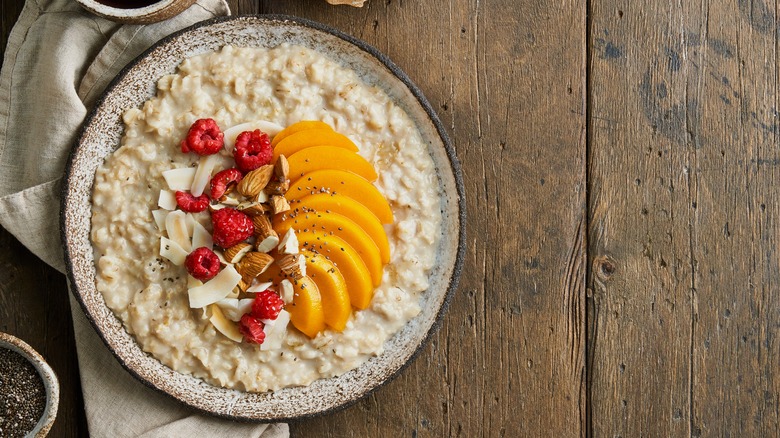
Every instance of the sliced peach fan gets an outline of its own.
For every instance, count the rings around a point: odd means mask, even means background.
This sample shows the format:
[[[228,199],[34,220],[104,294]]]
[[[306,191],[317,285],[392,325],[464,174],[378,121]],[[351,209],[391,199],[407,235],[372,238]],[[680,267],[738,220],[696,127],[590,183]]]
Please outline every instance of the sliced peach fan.
[[[330,169],[318,170],[308,173],[290,185],[289,189],[285,195],[288,201],[299,199],[305,196],[320,193],[335,193],[349,197],[361,203],[377,216],[382,223],[388,224],[393,222],[393,214],[387,201],[380,191],[363,177],[347,171]]]
[[[277,143],[274,147],[274,160],[281,154],[288,156],[306,148],[325,145],[335,147],[342,148],[351,152],[357,152],[358,148],[349,138],[330,129],[307,129],[290,135]]]
[[[327,169],[334,169],[348,171],[359,175],[369,181],[375,181],[378,176],[372,164],[371,164],[358,154],[339,147],[327,146],[313,146],[301,150],[288,157],[290,172],[290,179],[293,183],[307,173],[318,170]]]

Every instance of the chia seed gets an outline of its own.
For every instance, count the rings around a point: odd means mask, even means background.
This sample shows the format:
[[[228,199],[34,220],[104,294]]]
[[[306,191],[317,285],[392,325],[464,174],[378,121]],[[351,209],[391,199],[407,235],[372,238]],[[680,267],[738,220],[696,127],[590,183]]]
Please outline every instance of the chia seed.
[[[0,347],[0,437],[23,437],[34,429],[39,420],[43,416],[46,403],[46,392],[42,379],[31,363],[18,353],[9,349]]]

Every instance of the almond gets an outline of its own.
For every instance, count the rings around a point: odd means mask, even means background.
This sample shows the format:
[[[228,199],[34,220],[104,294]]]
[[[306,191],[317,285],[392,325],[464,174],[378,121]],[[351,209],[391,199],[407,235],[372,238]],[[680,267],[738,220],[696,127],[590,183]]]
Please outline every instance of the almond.
[[[278,214],[284,212],[289,211],[291,208],[289,204],[283,196],[275,195],[271,199],[271,204],[272,210],[274,214]]]
[[[269,231],[273,231],[272,225],[268,216],[261,215],[252,217],[252,221],[254,226],[254,236],[257,237],[269,235]]]
[[[289,179],[282,182],[278,181],[272,181],[267,184],[265,188],[265,192],[269,195],[284,195],[289,188]]]
[[[239,262],[252,248],[251,244],[245,242],[241,242],[229,248],[224,251],[224,257],[228,263],[234,264]]]
[[[263,215],[269,208],[259,202],[253,201],[246,201],[239,204],[236,209],[246,214],[251,217],[254,216]]]
[[[255,196],[267,186],[273,174],[274,167],[270,164],[251,171],[244,176],[237,188],[239,193],[245,196],[250,197]]]
[[[297,280],[303,277],[305,275],[302,273],[301,264],[305,265],[305,259],[302,254],[287,254],[276,261],[282,271],[293,278]]]
[[[273,257],[267,254],[259,252],[248,252],[236,266],[237,271],[241,274],[242,278],[247,284],[251,284],[252,280],[265,271],[270,265],[274,261]]]
[[[284,155],[280,155],[277,160],[274,166],[274,172],[276,179],[280,182],[284,182],[288,180],[289,174],[289,163]]]
[[[272,250],[279,244],[280,240],[277,234],[274,230],[270,230],[269,235],[262,237],[258,236],[255,243],[255,247],[256,251],[268,253]]]

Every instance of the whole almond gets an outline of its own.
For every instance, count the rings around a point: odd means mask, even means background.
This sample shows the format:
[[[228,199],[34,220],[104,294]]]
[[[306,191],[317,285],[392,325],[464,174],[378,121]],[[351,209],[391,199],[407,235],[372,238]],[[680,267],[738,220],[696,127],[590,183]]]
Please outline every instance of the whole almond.
[[[277,160],[274,166],[274,172],[276,179],[280,182],[284,182],[288,180],[289,176],[289,165],[288,161],[284,155],[280,155]]]
[[[239,262],[252,248],[251,244],[245,242],[241,242],[229,248],[224,251],[224,257],[228,263],[234,264]]]
[[[265,192],[269,195],[284,195],[288,191],[289,187],[289,179],[282,182],[278,181],[272,181],[267,184],[265,188]]]
[[[266,270],[274,260],[273,256],[260,252],[248,252],[235,267],[246,283],[251,284],[251,281]]]
[[[255,196],[267,186],[274,172],[274,167],[270,164],[251,171],[244,176],[237,188],[239,193],[245,196],[250,197]]]

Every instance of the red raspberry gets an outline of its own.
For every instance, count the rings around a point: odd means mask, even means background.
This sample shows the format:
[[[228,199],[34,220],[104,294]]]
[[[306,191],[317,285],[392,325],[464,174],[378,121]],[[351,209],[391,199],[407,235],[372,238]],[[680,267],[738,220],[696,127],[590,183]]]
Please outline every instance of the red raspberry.
[[[220,261],[217,255],[211,250],[206,247],[200,247],[191,252],[185,259],[185,265],[188,272],[195,278],[204,282],[209,280],[218,274],[220,267]]]
[[[238,135],[233,153],[238,169],[245,173],[271,163],[273,156],[273,151],[270,140],[267,134],[258,129],[254,131],[245,131]]]
[[[244,336],[244,340],[249,343],[261,344],[265,341],[264,324],[260,319],[248,314],[244,314],[241,318],[239,324],[239,331]]]
[[[244,175],[238,169],[230,168],[231,169],[226,169],[219,172],[212,178],[210,185],[211,197],[214,199],[218,199],[225,194],[228,185],[240,183]]]
[[[266,319],[275,320],[278,316],[284,305],[284,303],[280,297],[275,292],[268,290],[256,294],[252,307],[251,315],[261,319]]]
[[[206,119],[200,119],[194,122],[190,128],[186,137],[181,143],[181,149],[183,153],[194,152],[199,155],[211,155],[217,153],[224,145],[224,135],[217,124],[213,119],[208,118]]]
[[[226,249],[251,237],[254,231],[254,226],[252,221],[247,215],[232,208],[223,208],[212,213],[213,233],[213,241],[219,246]]]
[[[205,211],[209,204],[209,199],[207,195],[203,194],[197,197],[188,192],[180,191],[176,191],[175,196],[178,206],[185,212],[195,213]]]

